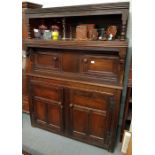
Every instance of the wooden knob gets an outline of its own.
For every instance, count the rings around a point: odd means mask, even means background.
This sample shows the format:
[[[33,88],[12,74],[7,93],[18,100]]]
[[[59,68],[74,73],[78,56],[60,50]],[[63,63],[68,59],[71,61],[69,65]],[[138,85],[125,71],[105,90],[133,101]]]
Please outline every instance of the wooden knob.
[[[56,55],[55,57],[54,55],[53,60],[55,60],[56,62],[57,59]]]
[[[58,105],[61,105],[61,102],[58,102]]]
[[[88,61],[87,57],[86,59],[85,57],[83,60],[84,63],[87,63]]]
[[[73,106],[73,104],[68,105],[72,108]]]

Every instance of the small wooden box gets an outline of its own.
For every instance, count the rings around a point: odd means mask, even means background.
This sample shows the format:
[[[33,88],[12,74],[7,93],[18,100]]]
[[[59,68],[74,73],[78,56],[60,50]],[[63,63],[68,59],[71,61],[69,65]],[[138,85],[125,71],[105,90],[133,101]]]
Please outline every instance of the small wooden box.
[[[87,25],[78,25],[76,28],[76,39],[79,40],[87,40],[88,39],[87,36]]]

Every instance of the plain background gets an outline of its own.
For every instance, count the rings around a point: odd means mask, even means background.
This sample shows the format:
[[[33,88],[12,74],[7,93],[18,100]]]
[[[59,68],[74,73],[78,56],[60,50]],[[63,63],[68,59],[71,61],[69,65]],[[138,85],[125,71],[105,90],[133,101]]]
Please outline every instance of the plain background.
[[[133,155],[154,155],[155,121],[155,98],[154,100],[155,92],[155,73],[155,51],[154,30],[155,26],[154,19],[155,9],[153,0],[142,1],[143,0],[133,0],[132,3],[132,31],[134,35],[132,35],[133,77],[133,120],[132,124],[133,138]],[[0,154],[5,155],[22,155],[22,6],[22,1],[16,0],[5,0],[1,1],[0,16],[0,85],[0,121],[1,125],[0,128],[0,139],[1,143],[0,150]],[[39,1],[35,0],[36,4],[38,2],[44,4],[48,7],[53,6],[59,6],[75,4],[82,4],[98,3],[106,2],[103,0],[98,1],[92,0],[74,0],[70,1],[64,0],[45,0]]]

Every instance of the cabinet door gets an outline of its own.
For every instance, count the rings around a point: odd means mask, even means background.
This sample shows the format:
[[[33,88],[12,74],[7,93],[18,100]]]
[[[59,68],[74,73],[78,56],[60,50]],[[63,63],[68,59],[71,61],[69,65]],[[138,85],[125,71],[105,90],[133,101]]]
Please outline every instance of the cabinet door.
[[[81,139],[88,142],[93,144],[102,146],[109,141],[108,136],[108,134],[110,130],[112,112],[112,108],[114,105],[113,98],[114,97],[108,94],[92,92],[77,90],[70,90],[70,102],[69,100],[70,122],[71,126],[70,127],[70,131],[72,136],[78,139]]]
[[[34,116],[35,123],[40,125],[46,128],[53,130],[53,131],[62,132],[63,130],[64,123],[62,117],[63,119],[63,101],[62,103],[63,95],[63,90],[62,88],[58,86],[40,82],[32,81],[31,82],[31,93],[32,103],[31,110]]]

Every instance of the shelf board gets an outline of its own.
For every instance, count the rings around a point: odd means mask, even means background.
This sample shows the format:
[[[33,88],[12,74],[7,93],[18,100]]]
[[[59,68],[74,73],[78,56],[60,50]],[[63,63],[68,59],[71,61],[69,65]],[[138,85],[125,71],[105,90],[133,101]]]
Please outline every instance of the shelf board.
[[[28,47],[40,47],[47,48],[64,49],[69,49],[86,50],[91,50],[104,51],[102,50],[118,51],[117,47],[118,48],[124,47],[124,48],[128,47],[128,45],[127,41],[113,40],[115,41],[92,41],[86,40],[88,41],[71,40],[60,40],[56,41],[50,40],[32,39],[26,39],[25,41],[24,39],[24,44]]]

